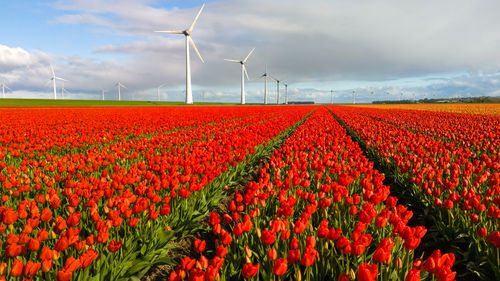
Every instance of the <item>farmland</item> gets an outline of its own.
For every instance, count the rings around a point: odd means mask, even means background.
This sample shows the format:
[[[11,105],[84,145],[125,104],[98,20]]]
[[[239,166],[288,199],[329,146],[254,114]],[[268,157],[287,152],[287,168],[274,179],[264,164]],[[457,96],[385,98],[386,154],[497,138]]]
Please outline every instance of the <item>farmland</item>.
[[[485,280],[500,280],[500,150],[500,119],[497,105],[412,107],[396,108],[361,106],[158,106],[154,103],[124,107],[109,104],[38,105],[43,107],[4,108],[0,109],[0,185],[2,192],[0,211],[0,280],[151,280],[158,266],[167,265],[159,278],[174,280]]]

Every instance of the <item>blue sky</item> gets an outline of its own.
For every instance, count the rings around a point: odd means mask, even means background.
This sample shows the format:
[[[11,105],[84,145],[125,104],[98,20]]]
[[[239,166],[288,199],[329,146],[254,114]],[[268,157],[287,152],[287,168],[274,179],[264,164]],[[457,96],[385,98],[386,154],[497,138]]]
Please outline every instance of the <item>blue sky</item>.
[[[289,83],[290,100],[311,100],[328,103],[331,89],[335,90],[335,102],[350,102],[353,90],[358,93],[358,101],[369,102],[373,99],[391,99],[408,98],[499,95],[500,39],[500,20],[496,13],[500,8],[498,1],[436,1],[431,5],[416,1],[381,0],[376,2],[365,0],[350,1],[240,0],[213,0],[207,2],[192,36],[206,62],[202,64],[192,51],[191,62],[195,100],[225,101],[234,102],[239,100],[240,83],[239,66],[223,62],[223,58],[242,59],[253,46],[255,51],[249,59],[247,67],[252,80],[246,82],[248,102],[260,102],[263,98],[263,81],[258,79],[267,63],[270,74]],[[101,87],[107,90],[106,99],[116,99],[115,83],[120,81],[129,88],[122,92],[124,99],[156,100],[156,86],[167,83],[161,91],[162,99],[183,100],[185,81],[184,40],[182,36],[162,35],[152,32],[158,29],[184,29],[191,23],[203,1],[111,0],[21,1],[1,1],[4,16],[0,18],[0,83],[5,82],[12,90],[7,93],[7,98],[52,98],[52,87],[46,83],[50,77],[49,65],[53,65],[57,75],[65,78],[66,98],[98,99]],[[276,84],[269,81],[270,100],[276,98]],[[57,86],[60,93],[62,83]]]

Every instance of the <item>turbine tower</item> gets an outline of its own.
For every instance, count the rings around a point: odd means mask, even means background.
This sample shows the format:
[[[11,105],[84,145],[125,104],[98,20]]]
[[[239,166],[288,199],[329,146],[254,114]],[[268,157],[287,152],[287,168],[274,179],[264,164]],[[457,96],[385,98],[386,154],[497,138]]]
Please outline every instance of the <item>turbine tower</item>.
[[[262,78],[263,76],[265,80],[264,95],[264,104],[268,104],[268,94],[267,79],[269,75],[268,76],[267,69],[267,63],[265,66],[265,73],[260,77]]]
[[[161,88],[167,84],[166,83],[159,85],[157,88],[157,93],[158,101],[160,101],[160,88]]]
[[[65,93],[70,93],[70,90],[69,92],[66,88],[65,90],[64,83],[64,81],[66,81],[65,79],[62,83],[61,94],[62,99],[64,99],[64,93],[67,92]]]
[[[49,81],[52,80],[53,84],[54,99],[57,99],[56,84],[56,80],[66,81],[68,81],[64,79],[56,76],[53,68],[51,64],[50,66],[50,70],[51,69],[52,76],[49,80]]]
[[[228,59],[224,59],[225,61],[237,63],[241,64],[241,104],[245,104],[245,93],[244,80],[245,74],[248,80],[250,80],[248,75],[245,65],[246,62],[255,49],[254,47],[243,60],[237,61],[239,60]]]
[[[331,90],[330,93],[331,91],[331,97],[330,104],[333,104],[333,92],[335,91]]]
[[[122,87],[126,89],[129,89],[119,81],[120,82],[118,82],[114,85],[117,86],[118,90],[118,99],[120,102],[121,98],[121,93],[120,91],[121,87]]]
[[[288,88],[287,90],[288,85],[287,82],[284,82],[285,88],[285,104],[288,104]]]
[[[2,98],[5,98],[5,89],[11,90],[12,91],[5,83],[4,81],[1,85],[2,89]]]
[[[271,76],[269,76],[277,82],[277,104],[279,104],[279,96],[280,98],[279,89],[280,89],[279,86],[280,80],[277,79]]]
[[[102,87],[101,90],[102,100],[104,100],[104,93],[109,91],[103,89]]]
[[[353,95],[353,104],[356,104],[356,94],[355,90],[352,91]]]
[[[194,42],[191,38],[191,33],[203,9],[206,4],[203,4],[191,25],[188,29],[184,30],[162,31],[154,31],[160,33],[177,34],[181,34],[185,36],[186,61],[186,93],[185,104],[193,104],[193,98],[191,86],[191,73],[190,68],[189,49],[189,45],[191,45],[203,63],[204,61],[196,46]]]

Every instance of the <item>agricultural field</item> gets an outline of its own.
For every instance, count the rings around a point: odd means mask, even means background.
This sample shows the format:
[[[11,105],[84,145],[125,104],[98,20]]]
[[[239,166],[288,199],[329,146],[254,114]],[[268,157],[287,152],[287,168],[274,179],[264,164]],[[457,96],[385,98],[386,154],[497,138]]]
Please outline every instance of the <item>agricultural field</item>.
[[[496,115],[500,115],[500,106],[497,104],[379,104],[377,105],[358,105],[358,107],[364,107],[386,109],[404,109],[417,110],[432,111],[447,112],[462,113],[475,114]]]
[[[361,281],[380,280],[500,280],[500,118],[496,107],[477,108],[440,105],[440,109],[415,107],[397,108],[358,106],[144,106],[102,106],[0,108],[0,139],[0,280],[357,280]]]

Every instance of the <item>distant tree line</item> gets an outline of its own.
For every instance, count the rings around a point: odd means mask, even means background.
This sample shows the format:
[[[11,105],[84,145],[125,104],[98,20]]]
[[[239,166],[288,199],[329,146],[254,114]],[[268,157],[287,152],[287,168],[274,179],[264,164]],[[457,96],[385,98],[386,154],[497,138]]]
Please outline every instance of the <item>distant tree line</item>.
[[[372,104],[400,104],[423,103],[500,103],[500,96],[492,97],[484,96],[482,97],[472,97],[450,98],[427,99],[411,100],[391,100],[373,101]]]

